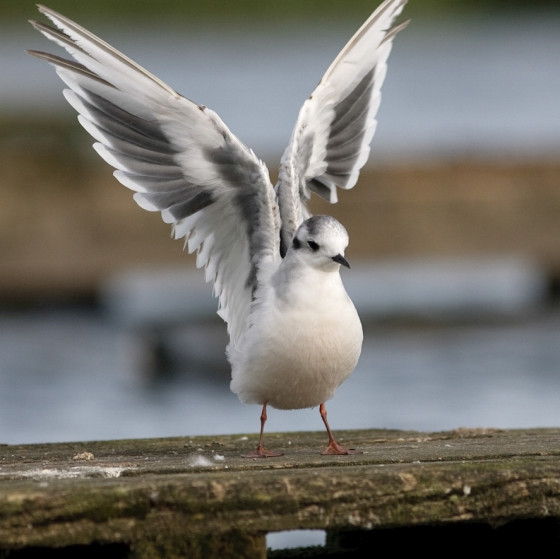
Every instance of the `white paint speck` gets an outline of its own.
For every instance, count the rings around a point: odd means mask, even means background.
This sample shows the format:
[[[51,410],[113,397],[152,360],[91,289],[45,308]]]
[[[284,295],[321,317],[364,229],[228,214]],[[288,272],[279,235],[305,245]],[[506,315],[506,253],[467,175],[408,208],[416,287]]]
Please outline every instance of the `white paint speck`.
[[[467,496],[471,494],[471,487],[468,485],[464,485],[463,488],[463,492],[465,496]]]
[[[90,452],[80,452],[80,453],[73,457],[72,460],[95,460],[95,456]]]
[[[203,456],[201,455],[197,455],[190,457],[189,462],[190,466],[195,467],[207,467],[212,465],[212,462]]]
[[[214,456],[214,460],[219,461],[223,461],[225,460],[225,456],[219,454],[215,454]]]
[[[92,477],[115,478],[119,477],[126,468],[116,467],[90,466],[81,466],[65,469],[36,469],[20,473],[22,477],[34,479],[58,479],[79,478]]]

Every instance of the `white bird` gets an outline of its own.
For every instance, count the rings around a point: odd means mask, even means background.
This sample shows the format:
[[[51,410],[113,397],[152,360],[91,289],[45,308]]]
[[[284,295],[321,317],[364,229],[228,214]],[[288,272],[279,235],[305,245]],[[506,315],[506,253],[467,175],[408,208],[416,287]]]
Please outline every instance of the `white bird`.
[[[97,140],[93,148],[115,169],[114,176],[134,192],[135,201],[147,211],[161,211],[164,222],[172,223],[175,238],[185,238],[189,252],[197,251],[197,267],[205,267],[206,281],[212,281],[219,301],[219,315],[227,322],[230,341],[226,352],[232,368],[231,390],[244,402],[262,405],[260,438],[257,449],[249,457],[279,456],[262,448],[267,403],[278,409],[298,409],[318,406],[330,440],[324,454],[351,454],[334,440],[327,421],[325,403],[357,365],[363,338],[360,320],[339,276],[340,265],[350,267],[344,256],[348,241],[347,231],[336,219],[326,216],[311,216],[305,204],[314,192],[334,204],[337,200],[337,187],[348,190],[356,184],[361,167],[367,162],[393,37],[409,23],[391,26],[408,0],[385,0],[343,48],[301,109],[290,142],[281,160],[278,184],[273,188],[265,164],[233,135],[216,113],[183,97],[152,74],[76,23],[42,5],[38,10],[52,21],[56,28],[32,20],[33,27],[67,51],[76,61],[37,51],[27,52],[52,64],[69,89],[63,90],[67,101],[78,111],[80,124]]]

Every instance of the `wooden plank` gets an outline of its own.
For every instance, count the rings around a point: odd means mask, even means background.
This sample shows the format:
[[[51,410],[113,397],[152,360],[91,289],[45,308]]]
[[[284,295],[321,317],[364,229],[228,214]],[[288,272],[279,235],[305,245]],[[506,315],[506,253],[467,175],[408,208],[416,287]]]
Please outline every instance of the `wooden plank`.
[[[125,544],[135,550],[137,557],[177,557],[188,550],[192,557],[203,557],[210,544],[218,546],[223,557],[233,557],[243,548],[246,557],[265,557],[264,534],[271,531],[298,529],[326,529],[332,532],[351,529],[373,529],[480,522],[496,526],[518,519],[560,518],[560,428],[510,431],[464,429],[450,432],[430,433],[377,430],[338,432],[342,443],[358,447],[365,454],[337,457],[320,455],[326,436],[322,433],[296,433],[268,434],[267,445],[286,454],[279,458],[260,460],[243,459],[239,456],[255,445],[256,436],[227,436],[11,446],[0,446],[0,549],[18,549],[32,546],[55,547],[96,544]],[[228,552],[230,543],[238,551]]]

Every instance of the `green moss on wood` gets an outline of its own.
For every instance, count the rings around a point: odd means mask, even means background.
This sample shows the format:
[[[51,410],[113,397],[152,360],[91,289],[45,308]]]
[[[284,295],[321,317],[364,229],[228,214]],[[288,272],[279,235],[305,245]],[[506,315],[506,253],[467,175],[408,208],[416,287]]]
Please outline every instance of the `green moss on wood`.
[[[0,452],[0,549],[31,546],[64,546],[95,543],[124,543],[137,550],[138,558],[154,553],[173,558],[172,549],[179,553],[206,553],[203,547],[238,541],[254,550],[256,558],[262,551],[263,533],[292,529],[368,529],[470,522],[483,522],[494,526],[520,518],[560,517],[560,429],[510,431],[480,430],[433,433],[370,431],[339,432],[338,436],[362,449],[365,454],[345,457],[321,456],[324,433],[269,434],[268,445],[286,452],[284,457],[264,460],[249,460],[239,457],[255,444],[257,436],[233,436],[97,442],[53,445],[1,446]],[[209,466],[192,466],[194,457],[203,455],[209,462]],[[96,458],[84,462],[72,458],[88,451]],[[217,461],[212,458],[217,452],[226,459]]]

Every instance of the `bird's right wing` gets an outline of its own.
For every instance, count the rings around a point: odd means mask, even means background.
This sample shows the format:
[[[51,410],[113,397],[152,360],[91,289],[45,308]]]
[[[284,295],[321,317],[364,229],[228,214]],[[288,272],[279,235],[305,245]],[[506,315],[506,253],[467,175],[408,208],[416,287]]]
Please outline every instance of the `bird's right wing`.
[[[381,99],[380,91],[386,74],[387,62],[395,35],[406,26],[408,22],[392,27],[394,21],[402,11],[407,0],[385,0],[354,35],[332,63],[316,88],[301,108],[290,142],[282,158],[277,189],[280,205],[282,224],[281,253],[285,253],[297,228],[309,214],[305,205],[313,191],[332,203],[337,203],[337,188],[350,189],[356,184],[360,170],[369,157],[370,147],[377,123],[375,118]]]
[[[109,45],[67,18],[41,5],[40,9],[59,29],[37,22],[31,22],[42,34],[67,50],[77,62],[30,50],[32,55],[50,62],[69,88],[64,91],[65,97],[79,113],[80,124],[99,142],[93,145],[104,160],[117,169],[114,174],[119,181],[136,192],[133,197],[141,207],[150,211],[161,211],[164,222],[173,223],[175,238],[185,237],[190,252],[198,250],[197,266],[206,266],[206,280],[214,282],[214,291],[220,302],[219,314],[227,321],[231,341],[235,345],[246,329],[260,266],[264,260],[279,260],[279,217],[276,197],[265,165],[232,134],[216,113],[185,98]]]

